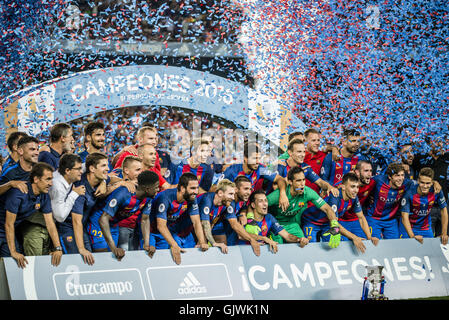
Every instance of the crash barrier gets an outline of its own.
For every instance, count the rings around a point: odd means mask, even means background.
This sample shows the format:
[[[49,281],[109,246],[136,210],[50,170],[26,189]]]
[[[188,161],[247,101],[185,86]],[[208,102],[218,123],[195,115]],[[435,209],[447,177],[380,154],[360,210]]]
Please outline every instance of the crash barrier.
[[[382,265],[385,278],[385,296],[391,299],[401,299],[449,296],[449,246],[443,246],[438,239],[426,239],[422,245],[413,239],[381,240],[377,246],[365,240],[366,252],[360,254],[350,242],[342,242],[337,249],[330,249],[325,243],[312,243],[301,249],[295,244],[280,244],[276,254],[270,252],[267,246],[262,247],[260,257],[255,256],[250,246],[230,246],[228,254],[224,254],[216,247],[202,253],[199,249],[188,249],[182,255],[181,265],[174,264],[169,250],[158,250],[151,260],[144,251],[129,251],[121,261],[117,261],[111,253],[94,253],[95,264],[91,266],[84,264],[80,255],[64,255],[59,266],[55,267],[50,264],[50,256],[27,257],[28,263],[26,269],[19,269],[13,258],[4,258],[0,268],[0,292],[2,299],[23,300],[121,299],[132,300],[208,299],[233,300],[273,300],[277,299],[320,300],[357,300],[361,298],[363,281],[366,274],[366,265]]]

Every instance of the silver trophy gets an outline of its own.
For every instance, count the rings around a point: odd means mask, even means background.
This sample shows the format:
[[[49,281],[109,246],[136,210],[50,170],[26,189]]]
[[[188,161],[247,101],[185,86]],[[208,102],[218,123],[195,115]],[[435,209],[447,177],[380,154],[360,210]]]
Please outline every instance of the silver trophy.
[[[384,294],[385,277],[382,274],[384,266],[366,266],[367,271],[367,275],[364,280],[362,294],[362,300],[389,300]]]

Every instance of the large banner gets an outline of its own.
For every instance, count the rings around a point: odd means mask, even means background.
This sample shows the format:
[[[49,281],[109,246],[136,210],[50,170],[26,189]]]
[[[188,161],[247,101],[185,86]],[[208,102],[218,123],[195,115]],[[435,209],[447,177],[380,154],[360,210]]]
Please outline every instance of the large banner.
[[[226,119],[241,128],[254,130],[277,145],[285,146],[288,133],[295,130],[304,130],[306,125],[275,101],[239,83],[205,72],[196,71],[182,67],[176,67],[152,65],[138,65],[94,70],[82,72],[43,83],[17,92],[1,102],[0,121],[5,125],[0,128],[0,141],[4,143],[7,133],[18,129],[32,135],[37,135],[58,122],[67,122],[84,116],[111,109],[147,105],[161,105],[178,107],[202,112]]]
[[[337,249],[331,249],[325,244],[315,244],[309,245],[302,249],[293,244],[281,245],[276,256],[264,249],[260,257],[253,257],[248,247],[241,247],[248,279],[254,299],[262,300],[269,299],[330,300],[356,300],[361,298],[362,290],[362,284],[367,273],[365,266],[384,265],[383,274],[386,280],[385,295],[391,299],[403,299],[423,297],[448,296],[449,276],[447,269],[449,258],[447,251],[449,247],[441,246],[438,239],[426,239],[422,245],[413,239],[402,239],[400,240],[381,240],[376,247],[371,242],[365,241],[367,249],[364,254],[356,252],[355,247],[349,242],[341,243]]]
[[[96,253],[94,266],[85,265],[79,255],[64,255],[58,268],[51,266],[49,256],[27,257],[29,263],[23,271],[12,258],[5,258],[4,262],[11,299],[59,299],[63,300],[82,299],[113,299],[164,300],[178,299],[263,300],[357,300],[361,298],[363,281],[366,274],[365,265],[381,265],[385,267],[383,273],[386,281],[385,294],[389,299],[402,299],[443,296],[449,296],[449,246],[440,245],[439,239],[426,239],[422,245],[413,239],[383,240],[376,247],[366,240],[366,253],[358,253],[350,242],[344,242],[336,249],[330,249],[325,243],[312,243],[301,249],[295,244],[280,244],[278,253],[272,254],[265,245],[259,257],[255,256],[250,246],[231,246],[228,254],[222,254],[218,248],[211,248],[206,252],[201,252],[197,249],[188,249],[182,256],[181,266],[173,262],[169,250],[158,250],[152,260],[142,251],[127,252],[120,263],[109,253]]]
[[[79,255],[64,255],[61,264],[57,267],[51,266],[49,256],[43,257],[27,257],[28,263],[25,269],[19,270],[15,261],[10,258],[4,259],[11,296],[12,300],[85,300],[89,299],[104,300],[118,299],[133,300],[220,299],[248,300],[252,298],[249,286],[244,286],[242,281],[243,263],[239,248],[233,247],[226,256],[218,250],[211,249],[204,253],[196,249],[189,249],[187,253],[182,254],[182,265],[176,265],[173,261],[169,250],[159,250],[151,260],[144,251],[136,251],[126,252],[125,258],[118,262],[111,253],[94,253],[95,263],[92,267],[84,263]]]

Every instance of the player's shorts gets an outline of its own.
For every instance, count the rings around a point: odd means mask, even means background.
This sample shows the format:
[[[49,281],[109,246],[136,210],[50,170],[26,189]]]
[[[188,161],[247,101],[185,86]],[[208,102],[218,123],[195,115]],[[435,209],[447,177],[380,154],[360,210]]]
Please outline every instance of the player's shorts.
[[[338,220],[339,224],[344,227],[344,228],[358,237],[366,239],[367,237],[360,225],[360,224],[359,220],[351,221],[344,221]],[[341,241],[348,241],[350,240],[346,237],[342,235],[341,236]]]
[[[107,249],[110,251],[109,247],[104,237],[100,227],[91,223],[88,223],[87,228],[87,232],[91,243],[92,249],[94,252],[96,250]],[[115,226],[110,226],[110,230],[112,238],[117,247],[119,235],[119,228],[118,224]]]
[[[287,232],[300,238],[305,237],[303,231],[299,225],[298,223],[294,222],[292,223],[280,224]],[[285,242],[283,238],[279,235],[274,235],[273,233],[272,238],[273,240],[281,244]]]
[[[394,219],[385,221],[375,219],[371,217],[367,216],[366,219],[370,228],[372,238],[373,237],[387,239],[399,239],[400,234],[399,229],[399,224],[398,219]]]
[[[194,248],[196,244],[193,236],[191,232],[190,234],[185,237],[181,237],[176,234],[172,234],[173,239],[174,239],[180,248]],[[161,234],[151,233],[150,236],[150,246],[155,246],[156,249],[169,249],[170,247],[168,243],[165,239]]]
[[[323,236],[323,232],[324,233],[330,229],[330,224],[318,225],[308,222],[304,222],[303,226],[302,230],[303,229],[305,237],[309,239],[309,242],[317,242],[321,241],[324,242],[328,242],[330,238],[330,236]]]
[[[74,229],[66,229],[68,228],[61,229],[61,228],[57,231],[59,232],[60,240],[64,255],[65,254],[77,254],[79,253],[78,248],[76,244],[75,237],[73,230]],[[92,252],[91,242],[90,241],[89,236],[85,230],[83,228],[83,240],[85,248],[89,251]]]
[[[424,237],[425,238],[434,238],[434,234],[433,233],[432,228],[429,227],[427,230],[423,230],[412,228],[413,233],[416,235],[420,235]],[[408,239],[409,237],[407,232],[405,228],[401,222],[399,226],[400,238],[403,239]]]

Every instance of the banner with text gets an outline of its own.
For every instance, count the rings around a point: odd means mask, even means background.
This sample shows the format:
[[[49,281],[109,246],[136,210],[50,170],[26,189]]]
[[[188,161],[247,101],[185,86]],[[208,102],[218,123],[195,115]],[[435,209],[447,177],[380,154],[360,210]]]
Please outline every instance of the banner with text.
[[[228,254],[222,254],[218,248],[211,248],[206,252],[201,252],[197,249],[188,249],[182,256],[182,265],[175,265],[168,250],[158,250],[152,260],[142,251],[131,251],[119,262],[109,253],[94,253],[96,263],[92,266],[85,265],[79,255],[64,255],[61,264],[57,267],[51,266],[49,256],[27,257],[29,263],[24,270],[19,269],[13,258],[5,258],[4,261],[11,299],[59,299],[63,300],[78,299],[152,299],[159,300],[182,299],[242,299],[271,300],[275,299],[320,300],[357,300],[361,298],[363,280],[366,275],[365,265],[382,265],[386,282],[385,295],[390,299],[401,299],[443,296],[449,295],[449,246],[440,245],[439,239],[426,239],[422,245],[413,239],[381,240],[377,247],[366,241],[366,253],[358,253],[350,242],[344,242],[336,249],[329,249],[325,243],[312,243],[301,249],[295,244],[280,244],[278,253],[272,254],[265,245],[259,257],[255,256],[250,246],[231,246]]]
[[[0,102],[0,122],[4,124],[0,129],[0,142],[4,143],[8,133],[17,130],[23,131],[34,136],[60,122],[66,122],[92,114],[103,111],[126,107],[159,105],[177,107],[207,113],[234,123],[238,127],[244,129],[252,129],[277,145],[285,145],[287,136],[292,131],[305,129],[304,123],[289,112],[284,111],[277,102],[242,84],[210,73],[179,67],[152,65],[138,65],[85,71],[48,81],[39,85],[35,85],[17,92]]]

